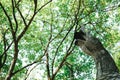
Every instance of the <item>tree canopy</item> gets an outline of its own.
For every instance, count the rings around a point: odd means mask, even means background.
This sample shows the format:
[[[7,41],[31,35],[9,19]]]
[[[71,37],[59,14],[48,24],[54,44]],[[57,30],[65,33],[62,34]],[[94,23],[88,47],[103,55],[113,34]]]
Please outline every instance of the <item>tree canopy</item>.
[[[120,70],[120,33],[120,4],[119,0],[0,0],[0,13],[1,11],[0,18],[0,80],[42,80],[95,80],[95,71],[96,73],[94,62],[92,58],[84,54],[79,48],[74,45],[74,40],[73,36],[75,31],[79,31],[82,27],[86,32],[100,39],[105,48],[110,52]]]

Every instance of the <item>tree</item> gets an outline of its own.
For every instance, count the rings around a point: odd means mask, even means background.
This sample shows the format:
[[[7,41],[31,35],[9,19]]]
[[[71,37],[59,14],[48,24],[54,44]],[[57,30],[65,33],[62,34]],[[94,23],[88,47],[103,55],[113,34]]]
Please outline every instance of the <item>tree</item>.
[[[0,3],[0,13],[1,11],[0,18],[0,55],[0,70],[1,78],[6,78],[6,80],[26,80],[31,78],[34,80],[34,79],[51,80],[57,80],[66,79],[72,79],[76,80],[83,79],[91,79],[91,80],[95,78],[93,74],[91,74],[91,72],[95,72],[94,67],[94,63],[91,57],[87,56],[84,56],[81,51],[79,51],[77,47],[74,45],[74,41],[73,37],[75,31],[80,29],[83,25],[87,32],[88,31],[95,36],[99,37],[103,44],[111,51],[114,46],[115,45],[110,43],[114,43],[116,44],[119,40],[119,36],[120,36],[117,25],[119,25],[119,5],[117,1],[113,0],[106,1],[102,0],[98,1],[90,0],[42,0],[32,0],[34,1],[29,0],[25,1],[26,0],[1,0]],[[38,78],[37,79],[37,75],[42,76]],[[112,12],[116,12],[115,16]],[[115,22],[110,22],[111,20]],[[31,76],[34,75],[35,77]]]

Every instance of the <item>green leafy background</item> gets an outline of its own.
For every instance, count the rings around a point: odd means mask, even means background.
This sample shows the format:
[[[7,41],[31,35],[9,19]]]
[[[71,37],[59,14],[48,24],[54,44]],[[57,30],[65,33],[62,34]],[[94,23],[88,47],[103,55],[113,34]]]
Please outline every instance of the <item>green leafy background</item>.
[[[52,60],[56,54],[56,58],[54,64],[54,69],[56,69],[60,63],[67,52],[73,39],[74,31],[76,25],[79,29],[81,26],[85,28],[86,32],[88,32],[92,35],[100,39],[100,40],[104,46],[110,53],[114,59],[119,69],[120,69],[120,16],[120,12],[119,1],[115,0],[53,0],[53,1],[42,9],[35,17],[32,23],[26,33],[22,38],[19,43],[19,53],[16,65],[14,71],[15,71],[30,63],[31,63],[36,60],[40,60],[39,64],[35,67],[35,64],[21,71],[14,76],[13,76],[12,80],[23,80],[25,79],[27,74],[32,67],[34,67],[34,69],[31,72],[30,76],[28,76],[28,80],[32,79],[33,80],[46,80],[47,78],[47,74],[45,65],[46,63],[45,57],[42,57],[42,56],[49,41],[49,38],[51,34],[53,39],[49,45],[48,49],[49,57],[49,62],[50,68],[52,65]],[[60,69],[55,78],[55,80],[70,80],[71,70],[73,70],[74,80],[95,80],[95,75],[96,71],[95,66],[93,59],[89,56],[85,54],[77,47],[75,47],[72,52],[67,58],[65,62],[63,67]],[[3,44],[3,33],[8,29],[6,35],[7,42],[9,45],[12,40],[12,36],[9,27],[9,23],[1,7],[0,10],[0,54],[2,54],[4,45]],[[30,18],[34,11],[34,4],[32,0],[22,0],[22,1],[19,6],[27,22],[31,19]],[[4,66],[0,71],[0,75],[1,77],[5,77],[8,71],[10,65],[13,58],[13,44],[10,49],[9,49],[7,53],[8,55],[7,60]],[[10,0],[1,0],[0,2],[1,2],[11,17],[11,20],[13,20],[12,13],[11,2]],[[18,29],[17,34],[18,36],[23,29],[24,29],[24,24],[17,10],[16,13],[19,26]],[[48,1],[49,0],[38,0],[38,7],[39,7]],[[75,16],[76,14],[78,23],[76,22],[74,26]],[[67,32],[69,31],[71,26],[73,26],[70,32],[69,33]],[[35,74],[42,77],[37,77],[32,74]],[[66,38],[62,41],[65,36]],[[61,46],[58,48],[59,44]],[[15,22],[13,21],[14,26]],[[73,48],[74,44],[72,44]],[[69,34],[66,36],[67,33]]]

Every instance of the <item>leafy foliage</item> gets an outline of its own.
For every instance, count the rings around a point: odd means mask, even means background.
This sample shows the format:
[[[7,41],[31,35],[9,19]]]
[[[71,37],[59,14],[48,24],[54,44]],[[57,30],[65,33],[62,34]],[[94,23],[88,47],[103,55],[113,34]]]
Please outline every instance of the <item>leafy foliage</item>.
[[[64,80],[70,80],[68,79],[77,80],[94,80],[95,76],[95,70],[94,61],[88,56],[84,54],[76,47],[74,45],[73,35],[75,30],[79,30],[81,27],[85,29],[85,31],[99,38],[105,47],[111,52],[113,53],[111,54],[118,57],[114,57],[118,67],[120,67],[119,52],[119,47],[115,45],[119,42],[120,38],[120,33],[119,35],[120,27],[119,28],[120,15],[119,17],[120,10],[118,2],[115,0],[52,0],[36,0],[37,4],[30,0],[1,0],[0,3],[0,13],[1,11],[0,18],[0,58],[0,66],[2,65],[1,62],[5,64],[0,68],[0,73],[1,77],[0,79],[4,78],[8,75],[10,76],[12,80],[23,80],[30,79],[31,77],[32,80],[36,79],[40,79],[45,80],[49,78],[57,80],[61,80],[61,78]],[[13,70],[10,71],[10,68],[14,60],[16,60],[14,65]],[[11,21],[11,23],[5,13],[5,11],[6,11]],[[36,63],[39,67],[35,67]],[[34,77],[33,73],[37,75]],[[17,46],[15,48],[15,45],[19,45]],[[37,5],[37,8],[34,7]],[[42,77],[37,77],[37,76],[41,76]],[[15,34],[13,34],[14,32],[15,30]],[[17,54],[18,56],[14,55]],[[10,73],[11,71],[11,74],[7,74]],[[15,50],[18,49],[18,51]],[[114,49],[112,48],[115,47]],[[10,75],[13,74],[12,76]]]

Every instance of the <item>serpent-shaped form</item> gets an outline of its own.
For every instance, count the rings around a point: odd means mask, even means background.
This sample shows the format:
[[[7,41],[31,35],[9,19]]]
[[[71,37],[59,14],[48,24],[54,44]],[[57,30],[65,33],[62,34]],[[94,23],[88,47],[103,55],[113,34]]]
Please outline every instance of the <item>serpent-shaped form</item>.
[[[89,34],[86,33],[81,30],[79,32],[75,32],[74,37],[75,41],[75,45],[79,46],[82,50],[83,52],[93,57],[95,62],[97,71],[96,76],[96,80],[120,80],[120,77],[119,70],[116,65],[113,59],[109,53],[103,46],[101,42],[100,43],[99,39],[94,37]]]

